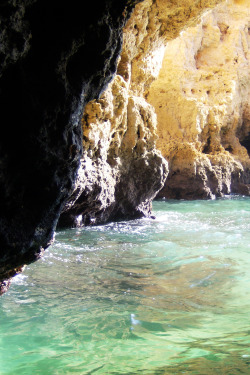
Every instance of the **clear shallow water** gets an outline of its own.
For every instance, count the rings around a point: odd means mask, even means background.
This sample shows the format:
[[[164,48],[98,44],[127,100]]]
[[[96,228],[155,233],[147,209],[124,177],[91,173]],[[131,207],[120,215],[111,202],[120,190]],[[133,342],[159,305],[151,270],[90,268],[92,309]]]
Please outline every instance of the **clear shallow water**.
[[[188,202],[184,201],[154,202],[155,221],[150,219],[116,223],[95,227],[57,232],[55,244],[47,250],[43,259],[28,267],[23,275],[16,277],[9,292],[0,298],[0,374],[26,375],[41,374],[124,374],[147,374],[152,375],[177,374],[200,375],[219,374],[227,375],[250,374],[250,198],[235,198],[228,199]]]

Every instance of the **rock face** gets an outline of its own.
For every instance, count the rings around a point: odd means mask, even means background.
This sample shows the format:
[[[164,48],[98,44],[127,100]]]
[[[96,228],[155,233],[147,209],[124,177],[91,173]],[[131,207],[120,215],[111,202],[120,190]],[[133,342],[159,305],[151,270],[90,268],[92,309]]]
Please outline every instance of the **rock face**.
[[[88,11],[82,13],[82,3],[41,0],[9,0],[0,3],[0,95],[2,122],[2,134],[0,141],[0,293],[7,289],[9,279],[26,264],[36,260],[51,241],[59,217],[61,226],[75,226],[150,215],[152,200],[161,189],[161,196],[180,198],[210,197],[234,191],[249,194],[249,19],[249,0],[230,0],[225,4],[220,0],[204,0],[195,2],[191,0],[105,0],[99,3],[88,3]],[[209,11],[200,19],[204,11],[217,6],[216,10]],[[135,4],[135,12],[124,27]],[[123,31],[124,44],[121,51]]]
[[[115,79],[100,99],[90,102],[86,107],[82,122],[83,126],[83,155],[74,192],[64,209],[59,222],[61,226],[78,226],[86,224],[104,222],[110,220],[147,216],[151,215],[151,201],[162,188],[168,173],[168,167],[167,162],[156,147],[157,135],[157,121],[154,107],[146,101],[151,84],[158,76],[161,66],[166,43],[177,36],[182,29],[197,22],[198,17],[205,8],[214,6],[221,1],[201,1],[198,5],[192,1],[182,0],[175,2],[163,0],[146,0],[136,6],[135,11],[125,27],[123,48]]]
[[[250,161],[249,157],[250,149],[250,54],[249,50],[250,44],[249,28],[250,24],[249,1],[235,1],[219,5],[214,9],[206,13],[199,24],[184,31],[180,37],[168,43],[166,48],[161,70],[158,77],[151,85],[147,99],[149,103],[153,105],[157,114],[157,132],[159,136],[157,143],[158,148],[169,162],[169,175],[163,190],[159,193],[159,197],[192,199],[199,198],[207,198],[232,193],[250,194]]]
[[[156,116],[150,105],[142,98],[127,95],[127,83],[121,76],[117,75],[113,82],[99,100],[90,102],[86,107],[83,119],[83,135],[84,150],[75,190],[71,198],[65,207],[58,224],[69,226],[77,226],[102,222],[146,216],[150,214],[152,199],[163,186],[167,175],[167,164],[155,147],[156,133]]]
[[[1,1],[0,8],[0,89],[1,117],[0,158],[0,294],[8,287],[8,279],[21,269],[23,265],[36,260],[50,243],[61,209],[72,190],[82,151],[82,138],[81,121],[84,105],[90,100],[97,98],[110,81],[115,73],[122,42],[122,29],[137,0],[105,0],[100,3],[90,2],[87,11],[82,12],[82,2],[35,0]]]

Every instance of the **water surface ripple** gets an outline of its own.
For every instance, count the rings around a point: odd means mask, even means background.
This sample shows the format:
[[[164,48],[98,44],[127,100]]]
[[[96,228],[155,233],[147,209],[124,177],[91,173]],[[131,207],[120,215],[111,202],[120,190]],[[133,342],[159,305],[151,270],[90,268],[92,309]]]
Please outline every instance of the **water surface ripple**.
[[[124,375],[133,374],[163,375],[169,374],[208,375],[221,374],[225,375],[250,374],[250,209],[250,198],[229,197],[212,201],[154,201],[154,214],[157,218],[115,223],[101,226],[58,231],[54,245],[47,250],[43,259],[27,267],[23,274],[16,277],[9,292],[0,299],[0,375],[67,374],[120,374]]]

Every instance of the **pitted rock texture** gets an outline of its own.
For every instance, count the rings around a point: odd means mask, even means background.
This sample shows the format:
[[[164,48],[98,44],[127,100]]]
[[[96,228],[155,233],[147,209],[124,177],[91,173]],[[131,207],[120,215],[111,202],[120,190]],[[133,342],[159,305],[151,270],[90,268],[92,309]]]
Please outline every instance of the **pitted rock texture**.
[[[220,0],[196,2],[189,0],[170,1],[164,0],[146,0],[136,6],[132,16],[124,29],[124,35],[123,48],[115,79],[100,99],[90,102],[86,107],[83,119],[83,155],[74,192],[64,209],[59,222],[61,226],[80,226],[85,224],[105,222],[109,220],[149,216],[151,212],[151,204],[152,200],[163,186],[168,173],[168,167],[167,162],[156,147],[157,135],[157,122],[154,107],[145,100],[152,82],[157,78],[160,70],[166,44],[170,40],[178,36],[181,30],[189,25],[195,24],[204,10],[214,6],[220,2]]]
[[[250,55],[249,51],[250,43],[249,29],[250,25],[249,1],[229,1],[206,13],[199,24],[184,31],[181,36],[167,44],[161,70],[158,77],[151,85],[147,99],[153,106],[157,114],[157,131],[159,138],[156,145],[169,162],[169,175],[163,190],[159,193],[158,197],[193,199],[198,198],[209,198],[231,193],[250,194],[250,161],[249,157],[250,145]]]
[[[156,129],[156,116],[152,108],[143,98],[127,96],[127,83],[121,76],[117,75],[101,98],[87,104],[83,118],[83,137],[84,151],[74,193],[64,209],[59,221],[60,226],[77,226],[101,223],[111,220],[126,219],[150,215],[152,199],[163,186],[167,175],[167,163],[155,149]]]
[[[82,153],[82,137],[81,120],[84,107],[88,101],[98,97],[111,80],[115,72],[122,42],[122,30],[137,0],[107,0],[99,3],[89,2],[87,10],[82,11],[83,3],[75,1],[43,0],[7,0],[0,3],[0,92],[1,114],[0,163],[0,293],[7,289],[10,277],[21,270],[22,266],[39,258],[52,239],[55,226],[65,201],[72,192]]]

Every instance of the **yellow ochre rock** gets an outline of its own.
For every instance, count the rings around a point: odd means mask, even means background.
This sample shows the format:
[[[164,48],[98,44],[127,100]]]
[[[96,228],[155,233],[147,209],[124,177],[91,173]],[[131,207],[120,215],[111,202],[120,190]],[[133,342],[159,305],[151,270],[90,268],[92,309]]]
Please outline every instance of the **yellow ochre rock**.
[[[100,98],[87,104],[83,118],[83,156],[74,193],[63,214],[70,216],[75,225],[103,222],[110,220],[151,215],[151,200],[156,196],[176,198],[205,198],[236,192],[249,193],[249,156],[247,150],[249,146],[249,25],[249,1],[191,0],[145,0],[138,4],[124,29],[123,48],[115,77]]]
[[[250,12],[249,1],[228,1],[205,13],[197,26],[188,28],[176,39],[167,44],[160,73],[155,81],[151,85],[147,99],[154,107],[157,114],[157,130],[159,137],[157,144],[163,155],[169,162],[169,175],[164,188],[159,195],[174,198],[193,198],[219,196],[233,192],[249,194],[249,173],[250,161],[249,157],[250,107],[250,54],[249,50],[250,42],[249,30],[250,24]]]

